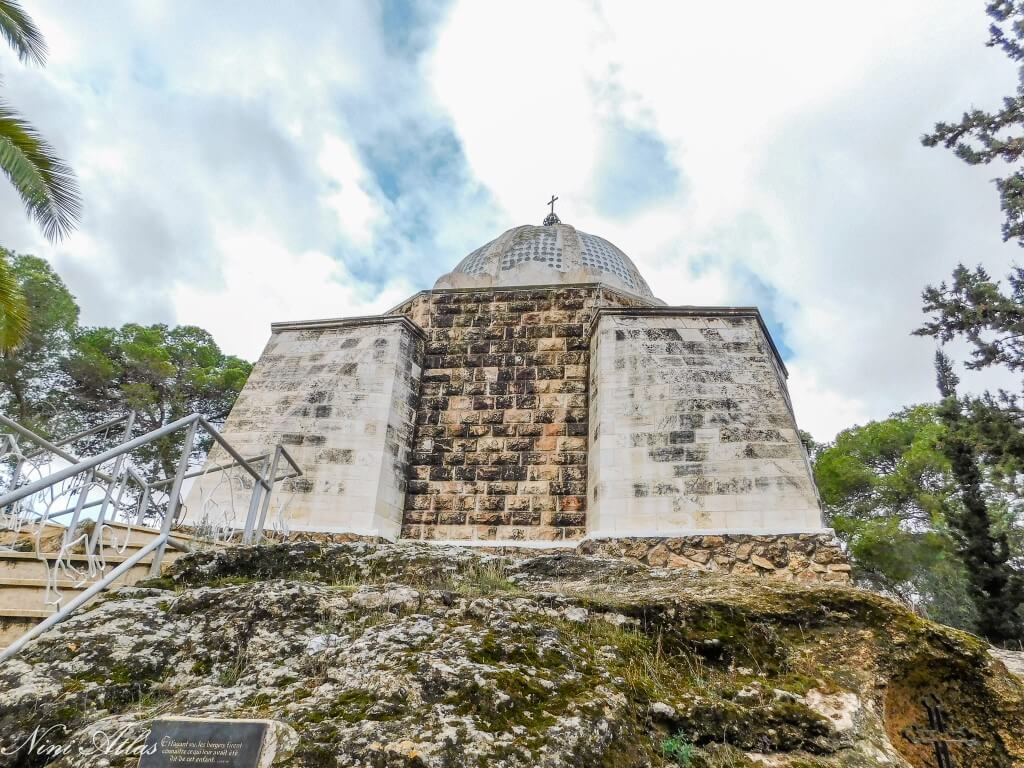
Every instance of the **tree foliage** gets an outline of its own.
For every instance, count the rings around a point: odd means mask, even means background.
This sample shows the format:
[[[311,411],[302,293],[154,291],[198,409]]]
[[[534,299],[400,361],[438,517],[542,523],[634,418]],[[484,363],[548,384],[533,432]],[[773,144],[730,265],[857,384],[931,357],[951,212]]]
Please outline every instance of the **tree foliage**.
[[[949,464],[937,446],[944,430],[932,405],[907,408],[885,420],[847,429],[817,452],[814,473],[830,524],[847,544],[858,583],[891,594],[913,605],[934,619],[963,628],[973,628],[975,615],[967,598],[966,575],[945,522],[945,509],[954,490]]]
[[[1015,394],[1004,392],[973,397],[959,397],[952,362],[939,350],[935,364],[941,401],[935,414],[946,430],[939,444],[957,488],[945,515],[968,578],[968,590],[976,609],[978,630],[994,642],[1020,641],[1024,632],[1020,611],[1024,598],[1024,578],[1013,566],[1011,542],[1020,538],[1014,515],[1024,460],[1024,419]],[[1017,93],[1004,99],[1002,108],[989,112],[977,108],[964,113],[958,123],[937,123],[933,132],[922,138],[926,146],[944,145],[970,165],[1004,162],[1011,172],[995,180],[1004,216],[1002,237],[1024,246],[1024,174],[1020,167],[1024,145],[1024,17],[1024,1],[990,0],[985,8],[991,20],[989,46],[1000,49],[1020,67]],[[999,365],[1016,372],[1024,371],[1024,271],[1017,267],[1009,274],[1007,291],[980,266],[971,271],[961,264],[954,270],[951,282],[924,289],[924,311],[931,317],[914,333],[935,338],[942,343],[963,337],[972,346],[970,370]]]
[[[73,172],[57,155],[44,138],[7,103],[0,101],[0,167],[20,196],[28,212],[39,224],[48,240],[59,239],[71,231],[81,216],[81,201]],[[41,33],[16,0],[0,0],[0,34],[11,46],[23,62],[41,65],[45,64],[46,46]]]
[[[29,304],[25,297],[20,290],[8,259],[8,254],[0,248],[0,353],[12,349],[22,341],[28,329],[29,323]]]
[[[81,215],[81,202],[74,174],[39,133],[8,104],[0,99],[0,169],[17,191],[29,215],[36,219],[48,239],[54,240],[64,236],[75,226]],[[41,32],[16,0],[0,0],[0,35],[13,49],[21,61],[42,66],[45,62],[46,46]],[[0,253],[0,352],[11,349],[21,342],[29,326],[29,303],[17,289],[16,280],[5,257]]]
[[[132,411],[136,414],[137,432],[148,432],[193,413],[200,413],[210,421],[223,422],[251,370],[251,365],[236,357],[224,355],[208,332],[195,326],[179,326],[126,324],[120,328],[91,328],[78,333],[63,367],[71,378],[70,396],[76,410],[91,424],[97,424]],[[167,475],[173,474],[181,435],[159,442],[151,457],[155,469]]]
[[[950,464],[951,472],[957,483],[957,504],[947,505],[946,518],[956,540],[958,552],[965,565],[968,578],[968,589],[977,611],[977,625],[980,632],[993,643],[1000,644],[1024,640],[1024,625],[1020,613],[1024,598],[1024,577],[1010,565],[1011,551],[1006,533],[996,530],[986,498],[985,484],[977,454],[972,426],[956,393],[958,381],[949,357],[937,350],[935,364],[938,388],[943,398],[937,410],[938,417],[946,428],[939,444]]]
[[[13,272],[31,307],[31,323],[23,344],[0,355],[0,411],[46,436],[59,437],[135,412],[134,435],[148,432],[195,412],[212,422],[223,422],[252,369],[249,362],[224,354],[208,332],[195,326],[180,326],[127,324],[119,328],[83,328],[78,325],[79,307],[63,282],[44,260],[25,255],[14,255]],[[179,434],[140,452],[138,462],[150,477],[172,474],[183,435]],[[197,452],[206,447],[200,442]]]
[[[1022,67],[1016,95],[1005,97],[1000,108],[990,111],[974,108],[964,112],[960,120],[954,123],[940,122],[922,140],[926,147],[941,145],[954,151],[957,156],[971,165],[987,164],[997,161],[1007,163],[1013,172],[995,179],[1004,215],[1002,230],[1004,240],[1016,240],[1024,246],[1024,172],[1017,166],[1024,152],[1024,67]],[[1000,49],[1015,63],[1024,63],[1024,3],[1011,0],[990,0],[985,9],[991,20],[988,46]]]
[[[924,312],[932,317],[914,334],[933,337],[944,343],[960,337],[967,339],[973,347],[972,359],[965,364],[969,369],[979,369],[994,365],[1001,365],[1015,371],[1024,371],[1024,270],[1016,267],[1009,276],[1009,291],[1005,292],[998,281],[993,281],[983,267],[979,266],[972,271],[960,264],[954,271],[950,285],[943,281],[938,287],[928,286],[923,293]]]
[[[9,254],[0,249],[0,255],[10,257],[12,277],[20,294],[25,298],[31,319],[21,344],[0,354],[0,409],[29,428],[47,435],[73,432],[79,420],[60,417],[67,405],[65,396],[70,382],[62,367],[78,329],[79,308],[74,297],[61,279],[44,260],[30,255]]]

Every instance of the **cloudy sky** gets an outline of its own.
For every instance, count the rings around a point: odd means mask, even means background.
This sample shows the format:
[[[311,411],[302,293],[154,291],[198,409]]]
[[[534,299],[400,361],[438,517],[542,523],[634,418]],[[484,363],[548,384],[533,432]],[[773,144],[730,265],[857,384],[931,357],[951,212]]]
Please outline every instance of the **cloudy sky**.
[[[943,150],[922,148],[918,137],[938,119],[955,118],[967,105],[990,106],[1017,84],[1014,68],[988,48],[984,3],[956,0],[676,3],[426,1],[411,6],[395,2],[144,2],[24,0],[51,47],[46,69],[28,68],[0,50],[3,95],[35,123],[74,167],[84,190],[85,216],[79,231],[57,246],[45,243],[6,184],[0,184],[0,244],[48,258],[78,296],[86,323],[160,322],[198,324],[212,331],[225,350],[254,360],[267,338],[270,321],[378,313],[431,284],[467,253],[513,225],[540,222],[553,192],[563,221],[611,240],[633,258],[659,297],[673,304],[759,305],[785,357],[799,422],[819,439],[907,404],[933,399],[932,342],[908,334],[921,321],[919,292],[962,260],[1004,273],[1019,251],[999,241],[1000,214],[989,168],[969,168]]]

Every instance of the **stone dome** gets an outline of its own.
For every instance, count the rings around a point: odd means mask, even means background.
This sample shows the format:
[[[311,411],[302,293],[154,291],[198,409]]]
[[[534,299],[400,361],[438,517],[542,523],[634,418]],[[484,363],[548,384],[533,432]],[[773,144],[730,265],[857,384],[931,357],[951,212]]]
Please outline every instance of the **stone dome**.
[[[571,284],[599,282],[621,291],[655,301],[652,291],[630,258],[619,248],[603,238],[577,230],[572,226],[560,223],[556,220],[538,227],[528,225],[515,227],[470,253],[450,272],[437,281],[434,288],[474,288],[552,284]]]

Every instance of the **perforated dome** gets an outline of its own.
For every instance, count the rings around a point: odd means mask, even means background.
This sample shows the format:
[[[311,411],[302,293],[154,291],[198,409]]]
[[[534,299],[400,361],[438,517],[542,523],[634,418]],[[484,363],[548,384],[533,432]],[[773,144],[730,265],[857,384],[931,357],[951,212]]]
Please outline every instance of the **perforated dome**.
[[[654,298],[650,288],[633,263],[619,248],[603,238],[580,231],[569,225],[556,223],[540,226],[520,226],[509,230],[497,238],[470,253],[450,272],[437,281],[434,288],[491,287],[548,284],[553,283],[564,284],[600,282],[628,293],[650,299]]]

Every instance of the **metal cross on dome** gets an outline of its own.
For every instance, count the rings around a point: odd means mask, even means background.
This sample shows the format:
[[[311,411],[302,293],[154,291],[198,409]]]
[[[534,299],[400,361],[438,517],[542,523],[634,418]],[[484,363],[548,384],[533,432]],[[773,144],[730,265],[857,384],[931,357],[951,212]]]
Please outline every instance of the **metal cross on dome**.
[[[543,222],[544,225],[560,224],[560,220],[554,212],[554,204],[559,198],[553,194],[547,204],[551,207],[550,213],[545,218]]]
[[[967,746],[977,745],[979,741],[975,734],[964,727],[950,728],[947,719],[948,715],[940,700],[933,694],[928,694],[920,700],[927,713],[928,725],[912,725],[902,731],[903,737],[912,744],[933,746],[937,768],[958,768],[950,751],[950,745],[960,744]]]

